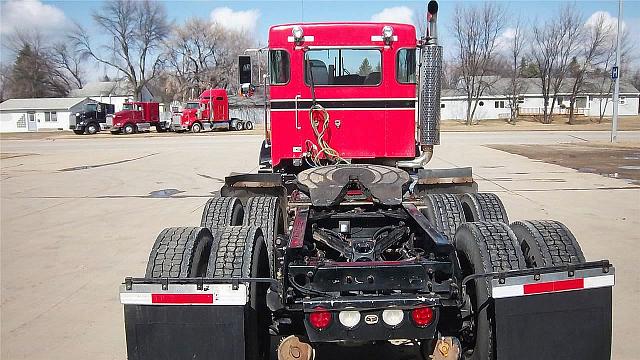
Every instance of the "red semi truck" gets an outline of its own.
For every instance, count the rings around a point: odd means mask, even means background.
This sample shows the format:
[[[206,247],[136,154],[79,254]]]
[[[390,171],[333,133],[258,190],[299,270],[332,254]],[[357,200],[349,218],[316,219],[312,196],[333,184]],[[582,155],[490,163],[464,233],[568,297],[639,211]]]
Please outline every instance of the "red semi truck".
[[[249,130],[253,129],[253,123],[248,120],[244,120],[229,117],[229,107],[228,96],[225,89],[211,89],[203,91],[198,100],[188,101],[182,113],[174,115],[172,123],[172,129],[179,132],[186,131],[191,131],[197,133],[204,130],[212,130],[218,128],[224,128],[236,130],[240,130],[245,129]]]
[[[169,227],[159,234],[151,250],[144,278],[127,277],[120,287],[129,360],[170,359],[279,360],[313,360],[316,348],[323,359],[340,357],[328,354],[330,345],[363,346],[361,355],[350,349],[352,358],[385,349],[378,344],[398,345],[398,355],[407,358],[409,345],[416,347],[424,359],[472,360],[611,359],[612,293],[616,269],[606,260],[588,262],[575,237],[566,226],[555,220],[510,220],[498,195],[479,191],[470,168],[437,169],[429,166],[436,146],[440,145],[440,110],[443,49],[436,40],[437,2],[428,3],[426,35],[417,40],[414,25],[382,22],[283,24],[269,28],[269,121],[271,138],[265,140],[260,162],[265,172],[229,175],[218,195],[206,202],[199,227]],[[240,63],[240,79],[251,79],[251,68]],[[365,59],[372,68],[359,72]]]
[[[131,134],[141,131],[149,131],[151,126],[154,126],[158,132],[164,132],[169,130],[169,123],[160,120],[159,103],[155,102],[125,102],[122,110],[116,113],[110,118],[107,119],[107,123],[111,126],[111,133],[114,134],[118,133]]]

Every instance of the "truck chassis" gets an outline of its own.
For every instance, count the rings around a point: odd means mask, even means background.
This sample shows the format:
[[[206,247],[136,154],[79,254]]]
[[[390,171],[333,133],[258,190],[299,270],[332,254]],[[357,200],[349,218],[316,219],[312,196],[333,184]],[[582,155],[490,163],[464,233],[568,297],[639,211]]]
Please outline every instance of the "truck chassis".
[[[602,359],[609,358],[611,333],[611,288],[614,282],[614,269],[607,261],[587,262],[570,230],[557,221],[518,221],[509,225],[507,214],[498,196],[488,193],[451,192],[444,194],[429,190],[441,181],[451,181],[432,171],[427,185],[420,185],[417,176],[396,168],[374,165],[335,165],[305,170],[296,177],[278,174],[249,174],[228,177],[219,197],[207,201],[199,227],[167,228],[157,237],[144,278],[126,278],[121,288],[121,300],[125,307],[129,359],[163,358],[161,354],[172,354],[172,358],[268,359],[270,348],[278,346],[278,359],[294,359],[287,354],[300,351],[311,358],[318,343],[362,344],[391,340],[407,339],[419,346],[425,356],[437,354],[443,359],[534,359],[561,358]],[[229,341],[231,333],[239,346],[223,345],[217,335]],[[179,346],[161,339],[177,339]],[[459,183],[459,189],[466,190],[469,184]]]

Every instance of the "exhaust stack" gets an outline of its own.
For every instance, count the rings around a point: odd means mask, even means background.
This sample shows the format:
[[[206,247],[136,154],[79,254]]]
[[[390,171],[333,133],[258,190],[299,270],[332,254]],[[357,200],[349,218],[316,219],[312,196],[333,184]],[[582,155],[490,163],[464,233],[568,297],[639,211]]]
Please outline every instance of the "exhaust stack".
[[[433,156],[433,146],[440,144],[440,104],[442,69],[442,47],[437,44],[437,30],[436,26],[438,6],[437,1],[432,0],[428,3],[427,18],[427,33],[422,41],[419,71],[418,104],[418,114],[420,155],[413,159],[395,162],[397,167],[404,168],[410,168],[415,169],[424,168]]]
[[[437,27],[436,29],[438,5],[436,1],[430,1],[428,5],[428,11],[427,15],[428,27],[425,44],[422,48],[421,53],[419,105],[420,143],[421,147],[435,145],[439,145],[440,141],[440,106],[443,52],[442,47],[437,44]]]

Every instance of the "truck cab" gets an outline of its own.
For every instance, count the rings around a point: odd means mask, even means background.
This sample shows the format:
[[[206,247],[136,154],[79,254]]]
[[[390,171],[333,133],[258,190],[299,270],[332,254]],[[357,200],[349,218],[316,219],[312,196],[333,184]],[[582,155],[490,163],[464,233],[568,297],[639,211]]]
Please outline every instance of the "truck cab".
[[[74,131],[74,133],[78,135],[87,134],[92,135],[102,130],[108,129],[107,118],[114,113],[114,105],[98,102],[89,102],[84,105],[82,111],[70,116],[70,130]]]
[[[158,132],[165,132],[169,126],[160,121],[159,107],[159,103],[155,102],[127,102],[123,104],[123,110],[115,113],[111,119],[112,126],[110,131],[114,134],[119,133],[131,134],[140,131],[149,131],[151,126],[155,126]]]
[[[229,103],[227,93],[225,89],[208,89],[201,94],[198,100],[188,101],[185,105],[180,117],[174,117],[172,123],[172,129],[179,132],[186,131],[191,131],[197,133],[204,130],[212,130],[218,128],[223,128],[237,130],[241,130],[245,128],[252,129],[254,125],[249,121],[244,121],[240,119],[229,117]]]
[[[306,165],[324,161],[329,153],[354,162],[389,162],[416,157],[415,135],[416,121],[416,31],[412,25],[392,23],[308,23],[278,25],[270,28],[269,35],[270,102],[271,128],[271,159],[274,169],[298,168],[297,173]],[[332,150],[326,149],[318,141],[318,131],[324,132],[323,138],[330,142]],[[315,118],[310,118],[310,111],[314,105],[321,105],[314,113]]]

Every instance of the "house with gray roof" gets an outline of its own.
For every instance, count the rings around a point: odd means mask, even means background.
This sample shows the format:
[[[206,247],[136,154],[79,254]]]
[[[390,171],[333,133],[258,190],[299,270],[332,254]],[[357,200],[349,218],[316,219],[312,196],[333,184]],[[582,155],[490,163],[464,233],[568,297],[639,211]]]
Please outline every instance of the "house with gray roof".
[[[69,97],[67,98],[42,98],[8,99],[0,104],[0,132],[16,132],[39,131],[65,130],[69,130],[69,120],[71,115],[82,110],[83,105],[92,101],[86,97]]]
[[[69,96],[74,97],[88,97],[93,100],[100,102],[114,105],[116,112],[121,111],[124,103],[134,99],[134,93],[128,81],[124,80],[120,80],[116,81],[100,81],[86,84],[82,89],[75,89],[71,91]],[[153,101],[153,95],[146,86],[142,88],[141,101]]]
[[[476,120],[508,118],[510,113],[509,101],[510,95],[510,79],[492,76],[481,79],[489,86],[480,99],[479,99],[474,118]],[[579,116],[598,117],[601,113],[606,117],[612,116],[613,109],[611,95],[610,83],[589,78],[584,81],[582,91],[577,95],[573,112]],[[520,115],[538,115],[543,113],[544,103],[540,82],[538,78],[524,78],[519,80],[520,84],[520,92],[518,96],[518,109]],[[441,99],[441,119],[446,120],[466,120],[466,97],[463,91],[459,89],[443,89]],[[624,116],[638,115],[640,111],[640,91],[628,82],[620,81],[619,115]],[[570,105],[569,99],[574,78],[566,78],[556,96],[556,102],[553,110],[554,114],[568,114]],[[552,101],[553,93],[548,101]]]

